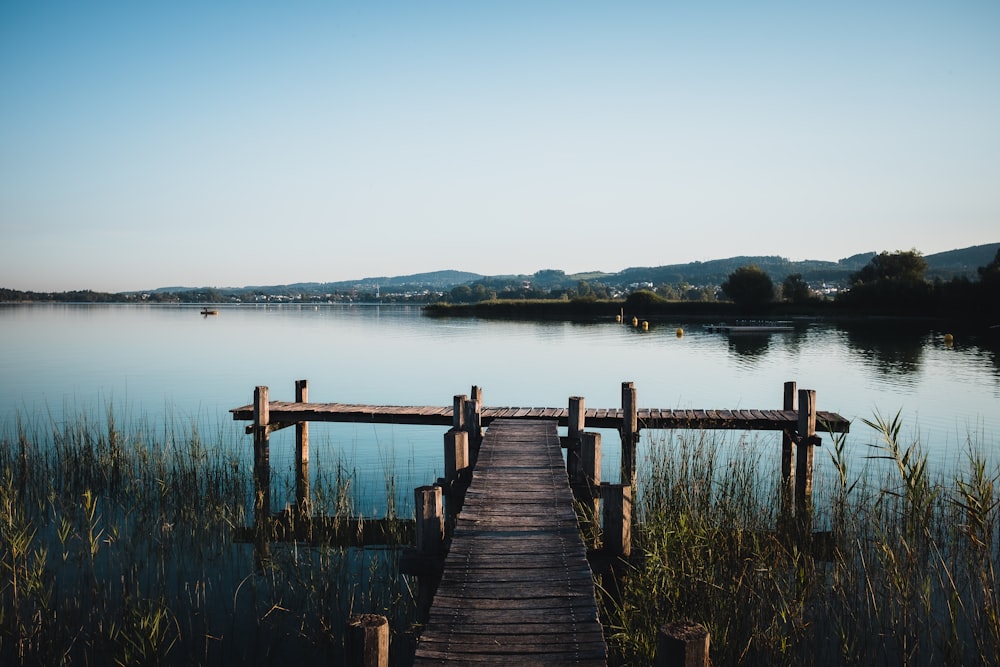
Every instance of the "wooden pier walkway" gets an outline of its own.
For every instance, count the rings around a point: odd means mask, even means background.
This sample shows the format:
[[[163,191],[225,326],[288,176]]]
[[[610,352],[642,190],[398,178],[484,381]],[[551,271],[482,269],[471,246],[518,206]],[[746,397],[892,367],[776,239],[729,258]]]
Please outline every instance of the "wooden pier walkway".
[[[271,430],[302,422],[356,422],[390,424],[412,424],[438,426],[452,426],[454,413],[452,406],[393,406],[335,403],[308,403],[269,401]],[[639,428],[662,429],[786,430],[795,428],[799,416],[797,410],[754,410],[748,409],[728,410],[640,408],[636,410]],[[481,408],[481,425],[487,428],[495,419],[512,419],[554,421],[560,426],[568,426],[569,408],[486,407]],[[616,408],[604,409],[586,408],[585,427],[619,429],[626,414],[625,410]],[[816,417],[818,431],[825,432],[847,432],[850,423],[837,413],[818,411]],[[250,404],[231,410],[234,421],[254,421],[254,405]]]
[[[606,665],[607,650],[599,620],[593,580],[579,528],[561,450],[556,420],[496,419],[487,430],[444,565],[443,575],[417,646],[415,665],[443,664]]]

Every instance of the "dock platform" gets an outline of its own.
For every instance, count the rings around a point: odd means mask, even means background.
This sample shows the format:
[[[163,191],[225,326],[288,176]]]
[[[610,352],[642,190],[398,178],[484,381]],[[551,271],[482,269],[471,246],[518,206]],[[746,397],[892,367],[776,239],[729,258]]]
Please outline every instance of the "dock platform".
[[[586,558],[586,550],[577,523],[555,420],[497,419],[487,430],[445,561],[443,575],[416,649],[415,665],[445,664],[606,665],[607,649],[599,619],[592,574]]]

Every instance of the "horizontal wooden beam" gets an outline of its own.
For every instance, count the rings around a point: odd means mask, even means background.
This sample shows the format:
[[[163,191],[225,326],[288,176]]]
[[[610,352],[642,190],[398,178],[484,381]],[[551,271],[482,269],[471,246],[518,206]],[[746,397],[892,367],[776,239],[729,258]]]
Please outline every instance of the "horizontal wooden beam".
[[[386,406],[332,403],[300,403],[273,401],[269,403],[270,420],[280,428],[299,422],[321,422],[406,424],[450,427],[453,423],[453,408],[449,406]],[[643,408],[637,410],[639,429],[765,430],[776,431],[793,431],[797,428],[798,412],[793,410],[751,410],[667,409]],[[494,419],[511,418],[555,421],[561,426],[568,426],[568,408],[484,407],[481,411],[481,423],[486,428]],[[585,428],[620,429],[624,414],[620,409],[587,408],[584,413]],[[817,415],[817,432],[848,433],[851,423],[837,413],[819,411]],[[253,405],[231,409],[234,421],[253,421]]]

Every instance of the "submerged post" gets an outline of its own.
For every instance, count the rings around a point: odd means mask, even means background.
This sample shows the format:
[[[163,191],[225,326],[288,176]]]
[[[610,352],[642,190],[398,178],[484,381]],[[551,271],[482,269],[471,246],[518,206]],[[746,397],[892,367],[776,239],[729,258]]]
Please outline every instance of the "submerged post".
[[[783,510],[790,508],[790,500],[794,494],[795,460],[793,444],[794,431],[786,428],[782,433],[781,478],[781,501]],[[784,382],[783,405],[783,411],[797,411],[797,386],[795,381]]]
[[[300,515],[308,516],[310,509],[309,446],[309,422],[296,422],[296,508]],[[300,403],[308,403],[308,381],[304,379],[295,381],[295,402]]]
[[[631,382],[622,382],[622,389],[621,462],[621,485],[634,486],[636,479],[636,448],[639,435],[635,385]]]

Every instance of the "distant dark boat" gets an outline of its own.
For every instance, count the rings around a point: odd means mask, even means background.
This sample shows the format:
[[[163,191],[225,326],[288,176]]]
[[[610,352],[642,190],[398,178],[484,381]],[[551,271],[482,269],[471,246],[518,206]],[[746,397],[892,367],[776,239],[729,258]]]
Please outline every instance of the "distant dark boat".
[[[204,316],[214,315],[218,315],[219,311],[215,309],[210,309],[206,308],[201,310],[200,314]]]

